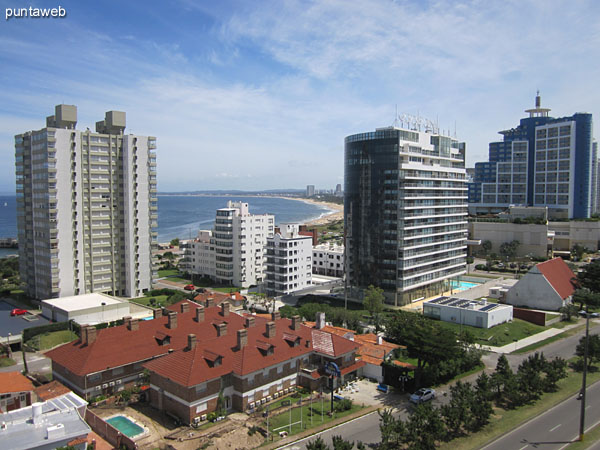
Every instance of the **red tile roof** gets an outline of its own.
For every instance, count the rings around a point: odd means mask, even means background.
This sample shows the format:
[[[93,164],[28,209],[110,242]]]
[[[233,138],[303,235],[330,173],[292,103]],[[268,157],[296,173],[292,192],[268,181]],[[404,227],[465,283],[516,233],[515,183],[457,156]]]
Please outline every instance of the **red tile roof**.
[[[217,338],[208,336],[203,338],[200,331],[196,331],[198,338],[196,346],[193,350],[183,349],[166,356],[147,362],[144,367],[183,386],[192,386],[233,372],[239,375],[245,375],[315,351],[330,356],[340,356],[357,349],[358,345],[349,340],[301,325],[298,330],[291,330],[291,320],[283,318],[276,320],[275,337],[271,338],[266,337],[265,326],[270,320],[255,316],[256,326],[248,328],[244,327],[245,319],[235,313],[230,313],[227,319],[228,325],[227,335]],[[213,366],[209,365],[204,355],[207,350],[222,355],[221,365]],[[238,350],[236,330],[247,329],[247,345]],[[206,320],[221,308],[206,308]],[[298,336],[297,343],[285,339],[291,335]],[[186,313],[177,320],[183,323],[186,319]],[[190,310],[190,318],[195,313]],[[260,349],[268,349],[268,352]]]
[[[32,391],[35,389],[31,381],[20,373],[21,372],[13,371],[11,372],[0,372],[0,393],[12,393]]]
[[[394,366],[395,365],[406,368],[410,370],[416,370],[417,368],[417,367],[409,363],[401,361],[395,360],[393,362]]]
[[[383,362],[386,356],[395,349],[402,348],[402,346],[382,340],[381,344],[377,344],[377,335],[370,333],[369,334],[357,335],[353,338],[360,346],[358,352],[360,355],[362,360],[370,364],[379,365]]]
[[[71,390],[59,382],[54,380],[49,383],[38,387],[34,389],[34,391],[38,398],[42,401],[46,401],[51,399],[57,397],[64,395],[72,391]]]
[[[557,257],[557,258],[537,264],[536,266],[556,291],[560,296],[564,300],[573,294],[575,289],[571,281],[575,276],[575,275],[562,258]]]
[[[223,301],[232,300],[239,302],[243,301],[246,298],[238,292],[234,292],[230,294],[220,292],[216,291],[208,291],[201,293],[194,297],[194,300],[204,305],[205,301],[210,298],[214,299],[214,304],[217,305],[223,302]]]
[[[353,330],[329,325],[325,325],[322,329],[322,331],[344,337],[348,338],[348,337],[357,333]],[[311,328],[316,328],[316,322],[304,321],[303,324]]]

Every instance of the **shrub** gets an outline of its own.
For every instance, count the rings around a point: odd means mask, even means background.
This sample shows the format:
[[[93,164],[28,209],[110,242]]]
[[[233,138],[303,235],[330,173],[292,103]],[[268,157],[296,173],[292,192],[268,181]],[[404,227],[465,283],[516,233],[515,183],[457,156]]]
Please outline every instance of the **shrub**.
[[[340,412],[350,410],[352,407],[352,400],[345,398],[334,404],[334,409],[336,412]]]

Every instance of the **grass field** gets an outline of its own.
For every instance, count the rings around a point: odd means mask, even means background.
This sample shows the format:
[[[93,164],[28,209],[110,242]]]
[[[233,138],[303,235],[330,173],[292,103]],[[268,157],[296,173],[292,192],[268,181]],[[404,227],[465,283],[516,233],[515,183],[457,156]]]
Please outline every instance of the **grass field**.
[[[512,410],[495,409],[493,419],[481,431],[472,435],[452,440],[447,443],[443,443],[439,448],[443,450],[466,450],[482,448],[485,444],[508,432],[523,423],[545,412],[554,406],[577,393],[581,388],[582,378],[582,374],[570,371],[568,377],[558,382],[559,390],[554,393],[545,393],[536,403]],[[600,380],[600,371],[592,373],[588,372],[587,379],[588,386],[596,381]]]
[[[463,330],[468,330],[475,338],[477,343],[485,345],[498,346],[502,346],[533,335],[543,331],[548,328],[541,326],[532,324],[528,322],[519,319],[515,319],[510,323],[506,323],[487,329],[468,326],[463,326]],[[461,327],[460,324],[456,324],[442,321],[438,321],[440,326],[448,328],[458,333]]]
[[[27,344],[31,346],[37,350],[45,350],[50,349],[58,345],[65,343],[70,342],[78,338],[77,334],[69,330],[60,330],[62,331],[57,331],[34,336]]]
[[[156,296],[150,296],[146,297],[146,296],[133,299],[129,300],[132,302],[142,305],[146,306],[153,307],[149,302],[151,298],[155,298],[156,300],[155,306],[159,304],[159,303],[164,306],[167,304],[167,300],[168,296],[164,295],[160,295]]]
[[[8,367],[16,364],[16,362],[14,359],[10,358],[0,358],[0,367]]]
[[[159,270],[158,271],[158,275],[160,278],[165,277],[176,276],[180,274],[179,270],[175,269],[161,269]]]
[[[291,433],[290,430],[290,414],[289,410],[275,416],[269,418],[269,430],[273,437],[274,441],[279,440],[279,431],[285,431],[290,435],[330,422],[341,417],[346,416],[362,409],[363,406],[354,404],[350,410],[344,411],[339,413],[335,412],[332,417],[329,416],[330,408],[330,401],[329,396],[324,395],[323,401],[319,400],[313,400],[312,407],[308,404],[303,404],[302,407],[296,407],[291,410]],[[297,403],[298,399],[292,399],[292,405],[295,400]],[[313,414],[311,418],[311,410]],[[264,424],[266,428],[266,420]]]

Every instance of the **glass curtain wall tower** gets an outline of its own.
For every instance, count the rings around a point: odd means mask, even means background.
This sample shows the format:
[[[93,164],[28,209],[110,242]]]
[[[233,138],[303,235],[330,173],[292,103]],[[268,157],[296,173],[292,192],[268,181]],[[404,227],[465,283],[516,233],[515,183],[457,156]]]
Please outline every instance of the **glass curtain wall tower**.
[[[448,279],[466,273],[467,197],[465,162],[465,145],[450,137],[439,134],[433,125],[420,131],[421,124],[406,128],[391,127],[349,136],[345,140],[344,216],[346,235],[346,274],[349,285],[360,289],[372,284],[385,289],[387,301],[398,305],[408,303],[422,297],[437,294],[448,287]]]

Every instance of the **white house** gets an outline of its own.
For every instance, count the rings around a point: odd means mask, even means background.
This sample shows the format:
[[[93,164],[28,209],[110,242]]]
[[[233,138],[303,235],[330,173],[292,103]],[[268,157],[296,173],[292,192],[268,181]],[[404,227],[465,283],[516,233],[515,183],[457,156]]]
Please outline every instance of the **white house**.
[[[552,310],[556,311],[570,301],[575,288],[572,281],[576,276],[561,258],[554,258],[554,259],[537,264],[506,293],[505,298],[507,303],[512,305],[545,310]]]
[[[118,299],[104,294],[96,293],[91,293],[82,295],[43,300],[41,303],[42,315],[50,320],[57,322],[64,322],[73,320],[79,324],[83,324],[92,325],[100,323],[115,321],[131,315],[130,306],[128,301]],[[149,315],[145,312],[142,316]]]
[[[482,328],[489,328],[513,320],[513,306],[491,303],[484,301],[468,300],[444,296],[423,303],[423,314],[429,317],[452,323],[462,324]]]

